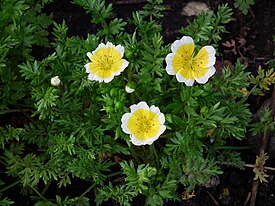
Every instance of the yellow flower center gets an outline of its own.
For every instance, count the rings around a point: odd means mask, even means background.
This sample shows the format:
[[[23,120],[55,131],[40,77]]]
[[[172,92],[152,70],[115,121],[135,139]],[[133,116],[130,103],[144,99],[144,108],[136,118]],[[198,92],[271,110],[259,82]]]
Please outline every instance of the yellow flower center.
[[[174,57],[172,61],[172,66],[175,72],[176,73],[180,72],[180,73],[185,79],[189,79],[193,80],[195,78],[199,78],[203,76],[207,73],[207,68],[204,66],[208,64],[208,60],[207,58],[201,59],[201,55],[208,55],[207,51],[205,49],[201,49],[201,50],[198,55],[194,57],[194,45],[192,44],[185,44],[181,46],[180,46],[175,53]]]
[[[111,76],[112,76],[113,73],[116,72],[121,69],[123,62],[122,56],[121,55],[119,51],[112,47],[107,47],[109,48],[101,48],[95,51],[91,59],[90,69],[91,73],[93,73],[97,75],[101,78],[107,78]]]
[[[138,109],[140,110],[136,110],[129,119],[128,122],[128,128],[132,134],[137,138],[135,139],[143,140],[147,140],[145,139],[151,138],[157,135],[160,129],[160,124],[158,116],[156,113],[143,109]]]
[[[114,63],[114,61],[111,55],[110,54],[108,55],[104,54],[102,59],[98,60],[98,63],[103,70],[110,70],[112,67]]]

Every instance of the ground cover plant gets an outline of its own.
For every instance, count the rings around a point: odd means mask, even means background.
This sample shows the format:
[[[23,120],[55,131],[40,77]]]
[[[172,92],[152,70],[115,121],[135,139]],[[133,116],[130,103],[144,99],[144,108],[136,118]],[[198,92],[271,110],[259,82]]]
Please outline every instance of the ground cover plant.
[[[148,0],[140,10],[133,12],[129,18],[113,17],[113,5],[103,0],[74,0],[70,3],[80,7],[90,16],[91,30],[85,38],[68,34],[71,28],[67,24],[67,18],[58,23],[52,19],[52,14],[45,14],[42,9],[54,2],[50,0],[1,0],[0,40],[1,114],[0,141],[1,145],[0,198],[0,205],[178,205],[183,204],[197,195],[202,187],[215,187],[226,169],[234,167],[240,170],[247,166],[241,156],[243,147],[241,143],[246,139],[248,133],[259,136],[260,147],[253,166],[255,176],[251,193],[247,201],[255,205],[258,185],[269,180],[264,166],[268,156],[266,148],[270,133],[274,131],[275,92],[269,105],[262,110],[257,122],[254,117],[248,100],[256,96],[263,96],[273,89],[271,85],[275,83],[274,59],[270,59],[266,68],[258,67],[255,75],[250,72],[242,59],[238,60],[232,65],[217,66],[217,60],[221,54],[222,35],[228,32],[225,27],[232,19],[232,7],[227,4],[219,4],[215,11],[203,12],[179,30],[179,34],[173,41],[166,43],[163,36],[163,24],[165,7],[162,0]],[[233,4],[245,14],[254,1],[238,1]],[[18,114],[19,123],[15,127],[7,119],[13,113]],[[235,45],[231,42],[223,45],[230,47]]]

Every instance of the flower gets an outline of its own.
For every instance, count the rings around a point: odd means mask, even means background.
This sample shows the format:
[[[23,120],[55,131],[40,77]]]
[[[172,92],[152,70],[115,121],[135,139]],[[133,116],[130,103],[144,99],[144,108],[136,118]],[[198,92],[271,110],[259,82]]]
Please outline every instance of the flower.
[[[131,141],[134,145],[138,146],[147,144],[150,145],[156,140],[158,139],[161,134],[165,131],[166,127],[164,124],[165,120],[164,114],[160,112],[159,108],[154,106],[149,107],[146,102],[142,102],[130,106],[131,113],[125,113],[122,117],[121,121],[122,123],[121,128],[126,134],[130,134]]]
[[[51,78],[51,85],[54,86],[59,86],[61,82],[59,78],[59,76],[54,76],[56,77]]]
[[[107,83],[113,80],[114,76],[117,76],[128,66],[129,62],[124,59],[122,59],[124,54],[124,47],[120,45],[115,46],[111,42],[107,42],[107,44],[100,43],[96,50],[92,52],[88,52],[87,55],[91,62],[86,64],[84,67],[86,68],[86,73],[89,73],[88,78],[90,80],[94,80]]]
[[[176,75],[176,77],[179,82],[184,82],[188,86],[192,86],[195,80],[201,84],[205,84],[208,80],[216,71],[214,66],[216,58],[215,55],[215,49],[211,46],[205,46],[198,52],[196,56],[194,56],[194,42],[192,38],[188,36],[184,36],[179,40],[173,42],[171,47],[172,53],[169,53],[166,57],[166,64],[167,62],[166,70],[169,75]]]

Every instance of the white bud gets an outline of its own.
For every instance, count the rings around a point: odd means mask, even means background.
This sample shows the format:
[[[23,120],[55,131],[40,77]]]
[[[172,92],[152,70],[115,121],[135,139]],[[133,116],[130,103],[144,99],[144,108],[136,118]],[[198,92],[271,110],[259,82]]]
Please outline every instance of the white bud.
[[[59,86],[61,82],[59,78],[59,76],[54,76],[56,77],[51,78],[51,85],[54,86]]]
[[[126,92],[128,93],[132,93],[136,90],[129,87],[126,85],[125,88]]]

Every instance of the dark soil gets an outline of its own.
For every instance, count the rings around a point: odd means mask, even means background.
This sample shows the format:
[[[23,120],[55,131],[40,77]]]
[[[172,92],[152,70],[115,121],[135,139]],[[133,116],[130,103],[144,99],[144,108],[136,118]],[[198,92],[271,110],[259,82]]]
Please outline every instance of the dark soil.
[[[239,50],[235,54],[227,47],[220,45],[221,55],[218,59],[221,65],[226,61],[234,65],[237,59],[241,59],[241,61],[248,65],[248,70],[255,74],[259,65],[266,67],[268,61],[274,57],[274,43],[271,36],[275,34],[275,0],[257,0],[246,16],[233,6],[234,0],[227,0],[233,11],[233,21],[227,25],[228,33],[223,35],[222,43],[234,40]],[[205,187],[197,188],[194,197],[188,200],[184,200],[176,205],[188,206],[215,206],[219,205],[240,206],[244,204],[250,191],[254,175],[251,167],[244,170],[240,170],[232,168],[224,168],[224,174],[219,176],[219,185],[212,187]],[[56,1],[48,6],[44,11],[48,13],[52,12],[55,22],[61,22],[64,18],[69,28],[69,36],[76,35],[86,38],[87,34],[95,30],[90,20],[90,16],[81,8],[68,2],[69,0],[62,1]],[[194,16],[188,17],[181,15],[182,8],[191,0],[164,0],[164,4],[167,9],[164,13],[165,15],[163,26],[164,39],[167,44],[182,36],[177,30],[188,25],[188,20],[194,19]],[[274,172],[267,171],[268,177],[268,183],[263,183],[259,185],[256,206],[271,206],[275,205],[275,187]],[[114,1],[108,0],[114,3],[114,17],[127,19],[132,17],[132,12],[142,8],[145,4],[139,0],[133,1]],[[259,108],[261,104],[270,94],[263,98],[251,99],[251,111],[256,112]],[[249,164],[254,164],[256,154],[251,151],[247,151],[243,155],[244,160]],[[221,0],[214,0],[210,1],[200,1],[208,3],[211,9],[216,10],[218,5],[225,2]],[[266,162],[266,166],[275,167],[275,163],[272,159]],[[16,125],[16,116],[9,116],[11,124]],[[28,205],[31,203],[22,201],[18,205]],[[17,196],[19,191],[14,191],[14,195]],[[60,192],[53,188],[57,195]],[[183,192],[179,190],[179,195]],[[135,205],[142,205],[141,201],[140,203]],[[115,205],[109,203],[105,205]],[[175,205],[177,204],[171,203],[169,205]],[[21,199],[18,195],[17,199]],[[240,144],[246,144],[245,142]]]

